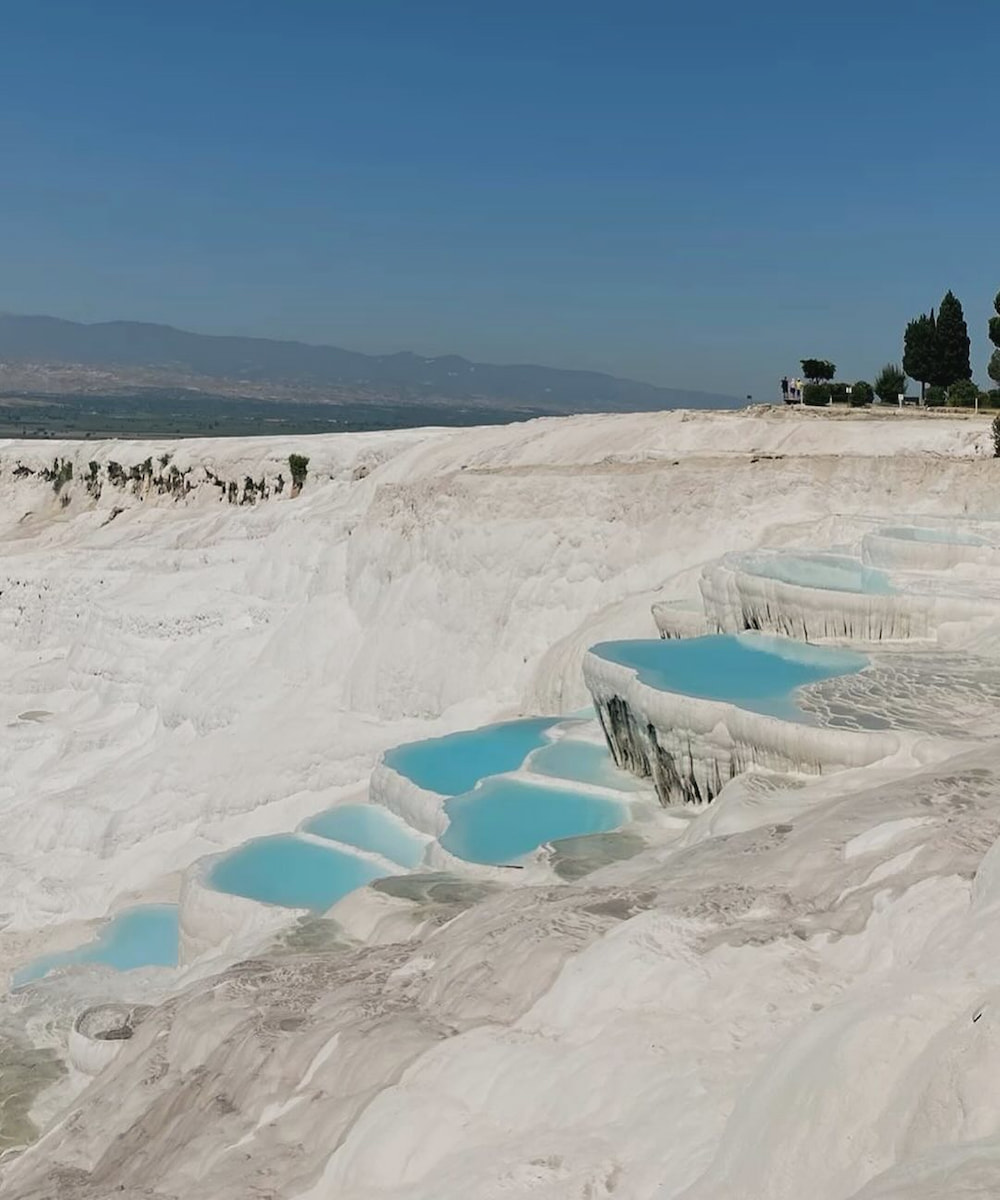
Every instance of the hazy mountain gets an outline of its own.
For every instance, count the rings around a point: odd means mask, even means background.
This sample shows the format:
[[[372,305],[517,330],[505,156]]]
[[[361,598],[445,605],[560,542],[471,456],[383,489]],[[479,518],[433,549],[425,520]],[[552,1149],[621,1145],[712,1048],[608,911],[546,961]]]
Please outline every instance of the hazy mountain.
[[[43,316],[0,315],[0,387],[26,387],[25,379],[35,379],[43,389],[47,378],[43,368],[55,368],[60,392],[162,384],[219,388],[278,399],[326,399],[334,403],[381,398],[405,403],[450,402],[497,404],[548,412],[631,411],[684,407],[729,408],[742,403],[735,397],[672,389],[598,373],[524,365],[503,366],[475,363],[455,355],[427,358],[408,352],[374,357],[332,346],[258,338],[202,335],[156,324],[119,321],[87,325]]]

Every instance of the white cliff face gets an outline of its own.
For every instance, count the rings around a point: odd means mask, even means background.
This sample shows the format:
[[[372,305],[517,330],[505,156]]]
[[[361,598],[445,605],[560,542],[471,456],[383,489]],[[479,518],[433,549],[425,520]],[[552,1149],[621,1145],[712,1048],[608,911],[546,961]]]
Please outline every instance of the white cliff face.
[[[0,801],[5,835],[0,870],[0,967],[81,941],[90,921],[134,901],[185,898],[184,927],[190,967],[168,982],[54,980],[61,1013],[148,997],[154,1005],[115,1051],[76,1046],[92,1081],[74,1077],[34,1102],[44,1140],[1,1166],[4,1195],[69,1199],[149,1192],[226,1200],[266,1191],[283,1199],[498,1196],[760,1197],[937,1196],[935,1179],[1000,1181],[994,1061],[998,907],[990,900],[1000,760],[988,746],[945,761],[891,752],[901,736],[837,732],[842,775],[736,778],[702,814],[662,814],[608,840],[608,864],[568,885],[548,873],[388,882],[341,902],[342,924],[313,918],[294,926],[216,898],[198,883],[197,862],[252,836],[285,831],[339,799],[357,798],[380,754],[394,744],[524,712],[569,713],[588,702],[580,662],[594,641],[652,635],[651,602],[693,598],[702,569],[727,551],[805,543],[831,522],[978,510],[997,482],[985,425],[962,419],[817,420],[735,414],[667,414],[544,421],[509,428],[167,445],[0,444],[0,665],[7,737],[0,739]],[[684,716],[711,750],[763,744],[766,732],[690,707]],[[108,461],[130,468],[167,453],[192,488],[107,484]],[[21,999],[6,1014],[24,1037],[45,1025],[43,1000]],[[309,479],[294,501],[287,486],[287,454],[309,454]],[[38,472],[72,456],[74,476],[58,490]],[[84,485],[91,460],[103,465],[99,497]],[[800,744],[769,766],[802,765]]]

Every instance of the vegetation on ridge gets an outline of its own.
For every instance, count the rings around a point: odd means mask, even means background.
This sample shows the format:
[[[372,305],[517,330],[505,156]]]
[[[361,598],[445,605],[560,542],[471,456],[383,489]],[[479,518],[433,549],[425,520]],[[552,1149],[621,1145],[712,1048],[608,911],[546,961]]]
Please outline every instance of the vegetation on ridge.
[[[988,323],[988,335],[991,342],[997,348],[992,353],[988,367],[988,375],[995,383],[1000,384],[1000,293],[998,293],[994,301],[995,315],[991,316]]]
[[[288,461],[292,480],[293,488],[296,492],[300,491],[306,480],[309,460],[307,456],[296,454],[291,454]]]
[[[806,358],[801,360],[801,366],[804,378],[812,384],[834,380],[836,372],[836,367],[831,361],[824,359]]]
[[[898,396],[905,393],[907,380],[903,369],[895,363],[888,363],[883,366],[875,380],[873,390],[882,403],[897,403]]]
[[[886,363],[875,382],[874,392],[883,404],[896,404],[900,395],[906,397],[907,376],[921,383],[920,402],[930,407],[1000,407],[1000,386],[983,392],[974,382],[971,358],[971,343],[962,305],[953,292],[948,289],[937,309],[921,314],[909,321],[904,330],[902,363]],[[803,375],[809,382],[798,392],[795,380],[790,391],[787,378],[781,387],[786,401],[800,399],[806,406],[847,402],[858,408],[872,401],[872,390],[865,380],[852,385],[834,381],[835,365],[827,359],[806,358],[801,360]],[[988,335],[994,348],[988,367],[989,379],[1000,385],[1000,296],[999,292],[994,301],[995,312],[988,320]]]

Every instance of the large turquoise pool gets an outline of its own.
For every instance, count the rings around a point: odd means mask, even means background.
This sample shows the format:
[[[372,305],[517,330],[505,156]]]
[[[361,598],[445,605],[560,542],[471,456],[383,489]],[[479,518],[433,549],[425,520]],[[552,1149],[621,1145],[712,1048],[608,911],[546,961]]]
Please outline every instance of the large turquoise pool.
[[[509,864],[545,843],[562,838],[609,831],[620,827],[628,818],[627,806],[587,793],[540,785],[509,777],[488,780],[475,790],[447,801],[445,807],[450,823],[440,840],[442,846],[453,854],[468,861],[490,864]]]
[[[502,723],[400,746],[386,753],[384,760],[387,765],[422,788],[443,795],[455,796],[469,791],[484,778],[516,770],[530,753],[544,744],[546,731],[559,722],[557,718],[539,718]]]
[[[863,669],[869,660],[862,654],[755,634],[713,635],[690,639],[622,641],[600,643],[592,648],[592,654],[635,670],[640,681],[657,690],[681,693],[702,699],[724,701],[756,712],[801,721],[805,715],[795,702],[795,691],[802,686]]]
[[[58,968],[86,964],[100,964],[122,971],[151,966],[176,967],[178,962],[179,928],[177,905],[145,905],[123,911],[104,926],[95,941],[72,950],[44,956],[18,971],[13,978],[13,986],[18,987],[41,978]]]
[[[751,574],[802,587],[842,592],[881,595],[891,594],[893,590],[888,577],[884,572],[864,565],[860,560],[845,556],[829,554],[752,554],[738,555],[735,561],[736,568]]]
[[[278,906],[324,911],[348,893],[376,879],[391,874],[369,859],[343,851],[333,846],[324,846],[293,835],[277,835],[249,841],[219,860],[209,872],[208,883],[217,890]]]
[[[411,831],[405,823],[382,808],[373,804],[337,806],[305,822],[303,829],[307,832],[373,852],[408,868],[416,867],[422,861],[425,843]]]

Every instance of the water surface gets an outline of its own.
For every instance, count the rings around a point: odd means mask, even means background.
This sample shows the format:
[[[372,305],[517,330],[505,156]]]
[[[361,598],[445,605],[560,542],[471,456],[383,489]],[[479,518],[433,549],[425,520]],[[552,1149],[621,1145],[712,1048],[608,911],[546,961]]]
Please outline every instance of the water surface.
[[[210,871],[208,882],[216,890],[279,906],[323,911],[352,891],[390,873],[370,860],[332,846],[323,846],[293,835],[277,835],[249,841],[219,860]]]
[[[445,806],[450,823],[440,840],[442,846],[458,857],[475,862],[494,865],[511,863],[545,843],[558,839],[613,830],[625,823],[628,815],[627,807],[617,802],[585,793],[531,783],[515,778],[505,777],[488,780],[472,792],[449,800]]]
[[[373,804],[339,806],[322,813],[306,822],[302,828],[311,834],[349,844],[380,855],[405,867],[415,867],[422,861],[425,844],[400,820],[384,809]]]
[[[748,554],[736,556],[735,564],[737,568],[751,574],[797,586],[841,592],[877,595],[888,595],[894,591],[886,573],[867,566],[858,559],[832,554]]]
[[[99,964],[123,971],[152,966],[176,967],[178,962],[179,930],[178,907],[174,905],[144,905],[123,911],[102,927],[95,941],[74,949],[41,957],[16,973],[13,980],[15,987],[41,978],[58,968],[87,964]]]
[[[714,635],[690,639],[658,639],[606,642],[592,647],[592,654],[635,670],[640,681],[657,690],[680,693],[702,699],[728,702],[753,711],[799,721],[810,720],[795,702],[796,689],[833,677],[860,671],[869,663],[865,655],[850,651],[818,646],[756,634]]]
[[[919,527],[900,526],[877,529],[877,536],[893,539],[925,543],[973,546],[987,546],[991,544],[985,539],[968,531],[944,528],[940,529]]]
[[[384,759],[387,765],[422,788],[443,795],[455,796],[471,790],[483,778],[515,770],[521,766],[528,754],[544,744],[546,731],[560,722],[558,718],[537,718],[490,725],[476,729],[402,745],[387,752]]]
[[[616,767],[606,745],[567,738],[563,738],[534,752],[524,764],[527,769],[538,774],[602,787],[628,791],[642,790],[643,784],[633,776]]]

